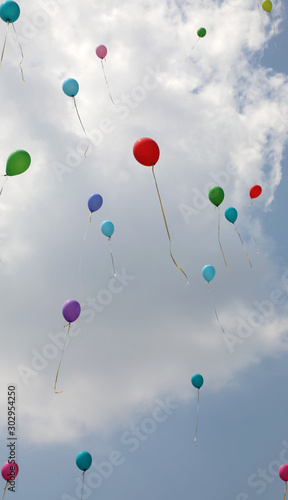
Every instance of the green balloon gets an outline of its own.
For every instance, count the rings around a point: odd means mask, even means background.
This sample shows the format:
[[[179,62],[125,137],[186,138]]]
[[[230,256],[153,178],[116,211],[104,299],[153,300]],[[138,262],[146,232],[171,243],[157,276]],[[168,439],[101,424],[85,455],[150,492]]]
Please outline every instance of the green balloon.
[[[23,150],[17,150],[9,155],[9,156],[6,163],[6,175],[11,176],[17,175],[22,173],[26,171],[29,167],[31,162],[31,158],[28,152],[27,152]]]
[[[201,37],[205,37],[206,33],[206,29],[202,27],[199,29],[198,29],[197,33],[198,37],[203,38]]]
[[[218,186],[213,186],[209,191],[208,195],[209,199],[215,206],[219,206],[222,202],[224,198],[224,192],[222,188]]]

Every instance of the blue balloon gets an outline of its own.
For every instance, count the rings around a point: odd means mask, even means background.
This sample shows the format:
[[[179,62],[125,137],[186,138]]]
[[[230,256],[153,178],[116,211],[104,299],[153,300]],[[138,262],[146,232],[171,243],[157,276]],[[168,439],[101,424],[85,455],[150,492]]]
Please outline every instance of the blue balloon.
[[[82,451],[78,453],[76,457],[76,464],[80,470],[85,471],[89,469],[92,463],[92,457],[90,453],[86,451]]]
[[[237,211],[234,207],[230,207],[225,210],[225,216],[228,221],[234,224],[237,219],[238,215]]]
[[[114,231],[114,224],[110,221],[103,221],[101,225],[101,230],[104,235],[108,237],[111,237],[113,235]]]
[[[90,211],[90,212],[94,212],[98,210],[102,206],[103,202],[103,199],[101,195],[99,194],[93,194],[89,197],[88,202],[88,207]]]
[[[200,389],[202,386],[204,382],[203,376],[200,374],[194,374],[191,378],[191,382],[194,387],[198,389]]]
[[[0,16],[3,21],[13,23],[19,18],[20,12],[20,8],[18,4],[14,1],[10,0],[8,0],[0,4]]]
[[[79,86],[78,82],[74,79],[73,78],[69,78],[65,80],[62,85],[62,88],[65,94],[70,97],[75,97],[77,94],[79,90]]]
[[[211,265],[207,265],[203,267],[202,271],[202,275],[204,279],[208,282],[212,281],[215,275],[215,268]]]

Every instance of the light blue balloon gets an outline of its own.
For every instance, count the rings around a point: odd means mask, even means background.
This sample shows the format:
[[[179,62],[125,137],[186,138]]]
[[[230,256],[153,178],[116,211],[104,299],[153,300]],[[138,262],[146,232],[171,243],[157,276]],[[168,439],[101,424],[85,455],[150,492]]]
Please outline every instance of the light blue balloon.
[[[114,224],[110,221],[106,220],[108,221],[103,221],[101,225],[101,230],[104,235],[108,237],[111,237],[113,235],[114,231]]]
[[[18,4],[14,1],[10,0],[8,0],[0,4],[0,16],[3,21],[13,23],[19,18],[20,12],[20,8]]]
[[[202,275],[204,279],[208,282],[212,281],[215,275],[215,268],[211,265],[207,265],[203,267],[202,271]]]
[[[79,86],[78,82],[74,79],[73,78],[69,78],[65,80],[62,85],[62,88],[65,94],[70,97],[75,97],[77,94],[79,90]]]
[[[76,464],[80,470],[85,471],[89,469],[92,463],[92,457],[90,453],[86,451],[82,451],[78,453],[76,457]]]
[[[234,207],[230,207],[225,210],[225,216],[228,221],[234,224],[237,219],[238,215],[237,211]]]
[[[191,378],[191,382],[194,387],[198,389],[200,389],[202,386],[204,382],[203,376],[200,374],[194,374]]]

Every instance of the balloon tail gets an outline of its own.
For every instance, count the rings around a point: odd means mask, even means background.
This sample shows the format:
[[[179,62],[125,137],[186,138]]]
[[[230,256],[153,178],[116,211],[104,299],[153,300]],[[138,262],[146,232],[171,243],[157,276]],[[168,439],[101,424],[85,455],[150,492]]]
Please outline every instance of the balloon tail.
[[[257,2],[258,10],[260,19],[263,26],[264,26],[263,20],[262,20],[260,8],[258,0]]]
[[[220,215],[219,206],[218,209],[218,238],[219,244],[222,254],[226,269],[227,271],[228,269],[227,263],[226,261],[223,250],[220,239]]]
[[[0,196],[2,194],[4,187],[5,184],[8,178],[8,176],[6,176],[6,178],[2,187],[0,191]]]
[[[171,240],[169,231],[162,203],[158,186],[154,171],[154,163],[152,166],[152,171],[155,183],[162,212],[169,241],[170,249],[170,255],[175,266],[183,273],[187,280],[186,286],[189,285],[189,281],[187,276],[185,272],[178,266],[172,254],[171,247]]]
[[[88,144],[86,149],[84,153],[85,158],[88,151],[89,147],[89,142],[90,142],[84,127],[78,111],[78,110],[75,97],[73,96],[74,103],[78,118],[81,125],[83,131],[87,138],[88,142]]]
[[[287,481],[285,481],[284,496],[284,500],[286,500],[287,486]]]
[[[270,11],[269,14],[271,19],[272,25],[273,23],[274,38],[274,42],[275,48],[277,48],[276,41],[276,33],[275,26],[275,22],[271,13]]]
[[[234,226],[237,233],[244,249],[246,255],[249,262],[251,268],[253,268],[252,264],[250,260],[249,256],[243,241],[236,225],[236,223],[234,223]]]
[[[109,86],[105,72],[102,58],[101,61],[101,62],[103,73],[107,87],[109,95],[110,98],[112,103],[116,106],[116,105],[112,97]]]
[[[108,241],[110,252],[112,264],[113,272],[113,276],[108,277],[110,278],[115,278],[116,276],[114,261],[113,254],[112,255],[111,241],[111,237],[108,237]]]
[[[198,432],[198,427],[199,411],[199,397],[200,391],[198,387],[198,395],[197,400],[198,398],[197,405],[197,412],[196,427],[194,439],[194,446],[199,446],[196,443],[197,436]]]
[[[9,481],[7,481],[5,486],[4,489],[2,500],[3,500],[6,492],[7,487],[9,483]]]
[[[7,40],[7,36],[9,25],[9,21],[8,19],[7,23],[5,36],[4,41],[3,47],[1,55],[0,64],[0,69],[2,64],[2,63],[5,49]]]
[[[83,471],[82,478],[82,485],[81,496],[81,500],[82,500],[83,496],[84,486],[84,479],[85,471]]]
[[[187,63],[189,58],[189,57],[192,51],[195,47],[199,41],[200,40],[199,36],[197,40],[195,43],[190,50],[190,51],[185,60]],[[203,0],[202,1],[203,7],[204,5]]]
[[[24,59],[24,56],[22,47],[20,42],[15,28],[14,23],[12,23],[12,26],[16,36],[21,54],[22,58],[19,64],[20,69],[21,71],[22,81],[25,83],[24,75],[22,67],[22,63]]]
[[[54,389],[55,394],[59,394],[63,392],[64,391],[58,391],[57,393],[56,388],[57,383],[60,367],[61,365],[64,352],[64,351],[68,337],[70,329],[71,323],[69,322],[68,324],[63,327],[69,326],[68,327],[67,335],[63,346],[63,347],[60,360],[57,371],[55,380]]]
[[[210,288],[210,284],[211,283],[207,282],[208,286],[209,298],[212,306],[214,310],[215,316],[221,329],[224,334],[226,334],[226,333],[219,319],[216,309],[212,300],[211,292]]]

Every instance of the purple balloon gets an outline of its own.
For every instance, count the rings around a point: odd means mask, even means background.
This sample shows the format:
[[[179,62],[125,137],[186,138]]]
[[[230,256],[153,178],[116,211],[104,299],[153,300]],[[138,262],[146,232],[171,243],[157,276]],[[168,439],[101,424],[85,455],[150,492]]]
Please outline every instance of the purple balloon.
[[[99,194],[93,194],[89,197],[88,202],[88,207],[90,211],[90,212],[94,212],[98,210],[102,205],[103,203],[103,199],[101,195]]]
[[[81,311],[81,307],[79,303],[75,300],[70,300],[66,301],[62,309],[62,313],[66,321],[71,322],[72,322],[76,321],[79,316]]]

